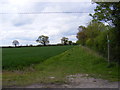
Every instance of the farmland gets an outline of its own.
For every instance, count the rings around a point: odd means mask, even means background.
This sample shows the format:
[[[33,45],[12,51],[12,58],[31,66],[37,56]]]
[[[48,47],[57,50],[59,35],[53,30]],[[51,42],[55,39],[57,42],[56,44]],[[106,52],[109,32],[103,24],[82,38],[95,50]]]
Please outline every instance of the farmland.
[[[18,69],[22,69],[27,66],[33,65],[37,63],[37,64],[42,62],[48,58],[49,58],[56,55],[61,53],[73,47],[74,46],[52,46],[50,47],[29,47],[13,48],[3,48],[2,51],[2,56],[3,60],[2,61],[2,65],[3,69],[7,69],[11,70]]]
[[[112,81],[118,81],[119,77],[118,72],[118,67],[117,65],[113,63],[111,68],[108,68],[107,66],[108,64],[105,58],[104,58],[95,52],[85,47],[79,46],[74,46],[76,47],[70,46],[64,46],[60,47],[56,46],[58,47],[38,47],[32,48],[34,47],[25,48],[15,48],[7,49],[3,49],[4,53],[3,57],[5,57],[5,50],[10,50],[9,52],[10,56],[13,57],[13,59],[8,59],[13,61],[15,56],[17,60],[17,58],[21,53],[21,55],[26,52],[26,57],[27,55],[33,57],[34,57],[33,60],[39,57],[36,56],[40,56],[40,54],[41,51],[43,51],[41,54],[42,55],[45,55],[40,57],[42,57],[42,59],[38,59],[38,64],[35,64],[34,67],[27,67],[23,70],[17,69],[19,70],[14,70],[15,68],[18,64],[14,63],[15,64],[13,68],[9,63],[9,67],[11,67],[11,70],[3,70],[3,87],[16,86],[24,86],[34,84],[36,83],[41,84],[57,83],[59,84],[68,83],[66,79],[66,76],[70,75],[79,74],[89,74],[89,78],[90,77],[100,78]],[[21,63],[21,59],[18,59],[21,66],[25,65]],[[28,61],[24,64],[31,64],[33,63]],[[20,49],[21,52],[15,51],[18,49],[18,50]],[[55,77],[54,79],[48,78],[50,77]],[[14,53],[18,52],[17,53],[17,54]],[[39,60],[43,60],[41,61],[39,61]],[[12,52],[11,54],[10,51]],[[15,54],[16,56],[13,55]],[[46,49],[46,53],[45,51]],[[5,60],[4,58],[3,60]],[[7,55],[7,52],[6,53]],[[30,54],[32,55],[29,55]],[[46,56],[47,55],[49,56]],[[7,61],[6,62],[7,64]]]

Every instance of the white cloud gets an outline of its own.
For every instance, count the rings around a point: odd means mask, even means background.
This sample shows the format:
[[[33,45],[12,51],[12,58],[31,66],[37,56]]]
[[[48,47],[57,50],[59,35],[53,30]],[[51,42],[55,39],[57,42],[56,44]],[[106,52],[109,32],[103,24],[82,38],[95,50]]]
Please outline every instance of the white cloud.
[[[39,35],[48,35],[50,40],[50,43],[60,43],[60,39],[64,36],[69,38],[69,40],[76,41],[76,33],[78,32],[77,27],[80,25],[86,25],[86,23],[90,21],[90,17],[89,17],[88,13],[68,14],[69,13],[50,13],[32,14],[16,14],[19,12],[24,12],[28,9],[30,10],[29,12],[37,11],[38,12],[42,11],[43,12],[57,12],[68,11],[72,10],[72,11],[76,10],[80,11],[84,9],[84,10],[88,12],[89,11],[91,12],[94,8],[94,6],[89,3],[87,3],[89,4],[84,6],[84,4],[73,3],[73,6],[69,7],[71,6],[66,7],[68,4],[69,3],[64,3],[64,6],[62,3],[54,3],[50,4],[48,3],[42,4],[40,2],[38,3],[28,3],[28,0],[25,0],[23,3],[23,0],[21,0],[17,2],[14,0],[8,0],[8,2],[4,3],[0,9],[0,12],[15,13],[13,14],[0,14],[0,20],[1,18],[2,22],[0,22],[1,27],[0,28],[0,37],[1,35],[0,40],[2,43],[0,42],[0,45],[11,45],[11,42],[16,39],[19,40],[20,44],[24,45],[29,44],[38,44],[34,41],[38,38]],[[40,4],[42,7],[41,9]],[[70,5],[72,5],[71,2]],[[40,8],[37,8],[38,7]],[[20,10],[22,11],[19,11]],[[65,5],[66,4],[66,6]]]

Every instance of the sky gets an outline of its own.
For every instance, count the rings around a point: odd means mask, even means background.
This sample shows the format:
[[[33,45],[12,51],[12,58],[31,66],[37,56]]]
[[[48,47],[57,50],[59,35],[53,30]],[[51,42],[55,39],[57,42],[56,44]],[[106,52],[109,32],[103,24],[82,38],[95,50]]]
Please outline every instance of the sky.
[[[45,35],[49,37],[50,44],[62,43],[60,39],[63,37],[67,37],[70,40],[74,42],[78,41],[77,40],[76,35],[78,31],[78,26],[82,25],[85,26],[90,22],[92,18],[89,15],[89,13],[94,13],[94,10],[96,6],[96,4],[91,4],[93,3],[89,0],[0,0],[0,46],[11,46],[13,41],[14,40],[18,40],[21,46],[22,45],[31,45],[29,44],[35,45],[37,45],[40,44],[36,42],[37,38],[41,35]],[[56,13],[58,12],[80,12],[78,13]]]

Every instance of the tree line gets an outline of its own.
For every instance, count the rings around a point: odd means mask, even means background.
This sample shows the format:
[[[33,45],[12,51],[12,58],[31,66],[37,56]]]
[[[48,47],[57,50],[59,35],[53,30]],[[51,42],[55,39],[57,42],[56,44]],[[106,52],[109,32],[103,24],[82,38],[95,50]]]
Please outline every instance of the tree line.
[[[36,41],[36,42],[41,44],[45,46],[49,44],[50,40],[49,42],[49,37],[44,35],[40,35],[42,36],[39,36],[37,40]],[[69,45],[76,44],[71,41],[68,41],[70,40],[66,37],[62,37],[61,42],[62,45]],[[12,43],[16,48],[19,44],[19,41],[18,40],[14,40]],[[27,44],[27,46],[28,46],[28,45]],[[31,44],[31,46],[32,46],[32,45]]]
[[[111,2],[113,3],[108,2],[104,3],[106,2],[97,2],[97,7],[94,9],[95,13],[89,15],[93,17],[93,19],[86,27],[84,26],[79,26],[77,36],[78,40],[77,43],[95,50],[101,54],[106,57],[108,56],[108,52],[110,52],[109,55],[110,53],[110,61],[115,61],[120,63],[120,39],[119,41],[120,37],[120,2]],[[106,23],[108,25],[106,25],[102,23]],[[109,51],[108,50],[109,48]]]

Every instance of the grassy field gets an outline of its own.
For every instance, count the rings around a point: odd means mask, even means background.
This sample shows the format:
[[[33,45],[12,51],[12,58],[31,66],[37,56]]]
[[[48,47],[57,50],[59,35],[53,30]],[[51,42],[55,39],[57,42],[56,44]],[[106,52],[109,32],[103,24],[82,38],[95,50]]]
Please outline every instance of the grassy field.
[[[78,46],[76,46],[60,54],[49,58],[43,62],[39,64],[35,64],[37,65],[35,67],[31,67],[27,68],[23,71],[23,70],[10,71],[4,70],[3,73],[3,86],[21,86],[38,83],[67,83],[66,78],[67,75],[71,75],[80,73],[85,74],[89,74],[90,77],[93,77],[105,79],[112,81],[118,81],[118,77],[120,78],[118,74],[118,65],[114,64],[109,68],[106,66],[108,65],[107,61],[103,57],[99,55],[95,52],[90,50],[90,49],[84,47]],[[51,77],[56,77],[53,79],[49,78]]]
[[[3,69],[12,69],[10,70],[19,69],[23,69],[25,66],[29,66],[37,63],[37,64],[42,62],[48,58],[52,57],[53,56],[57,55],[73,47],[74,46],[52,46],[50,47],[30,47],[14,48],[3,48],[2,51],[2,59],[3,57],[2,61],[2,65]]]

